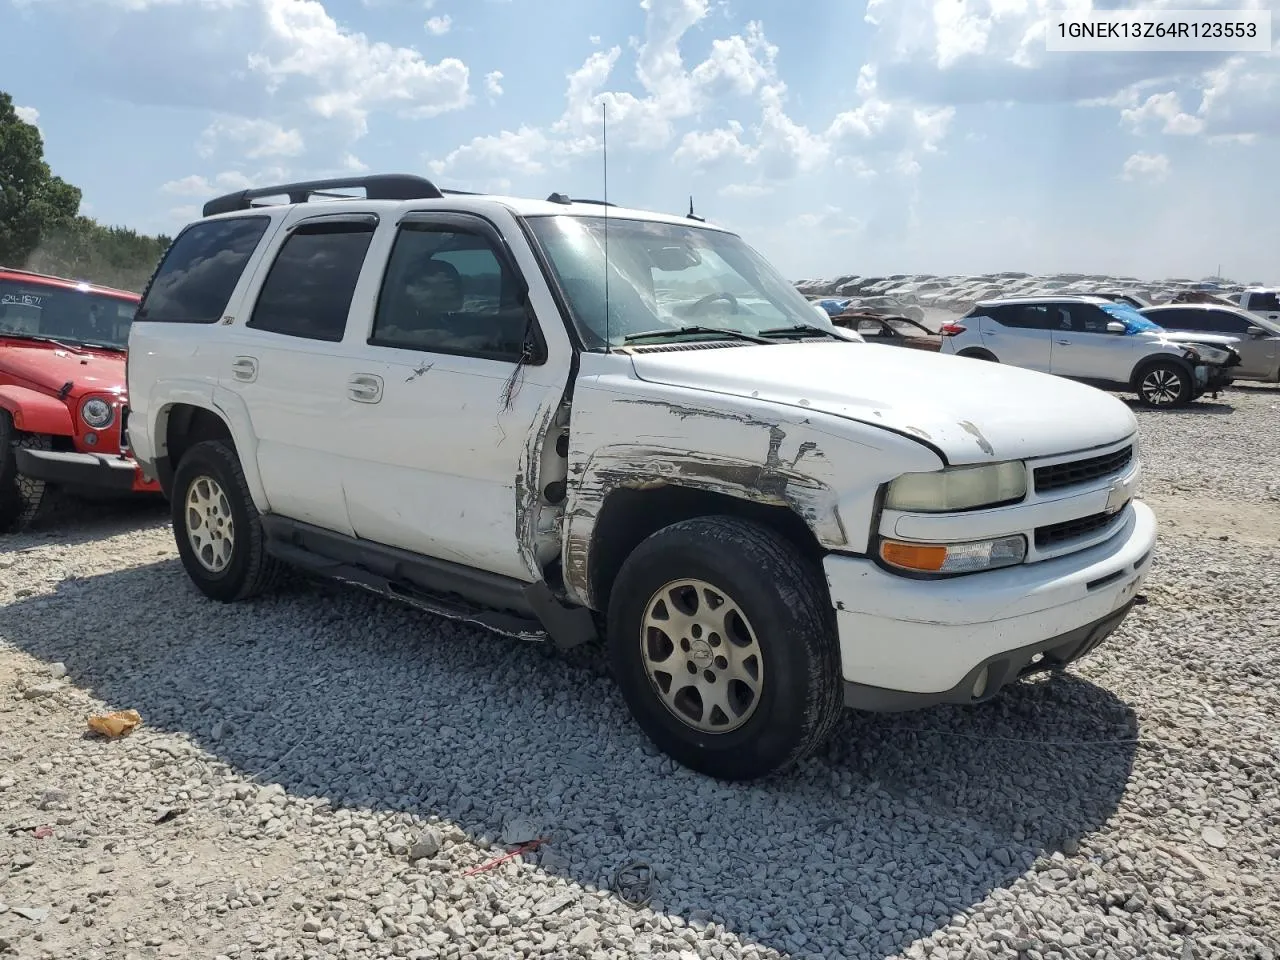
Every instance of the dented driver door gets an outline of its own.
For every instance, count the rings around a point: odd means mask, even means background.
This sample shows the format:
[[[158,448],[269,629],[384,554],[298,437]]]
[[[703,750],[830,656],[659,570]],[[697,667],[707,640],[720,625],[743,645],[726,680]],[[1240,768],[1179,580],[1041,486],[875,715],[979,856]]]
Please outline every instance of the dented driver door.
[[[547,325],[550,337],[541,333],[526,295],[523,276],[489,221],[470,214],[411,214],[394,227],[384,273],[360,300],[369,306],[350,342],[342,478],[351,526],[360,538],[526,581],[539,578],[532,557],[531,513],[537,510],[542,442],[564,394],[571,354],[562,323]]]

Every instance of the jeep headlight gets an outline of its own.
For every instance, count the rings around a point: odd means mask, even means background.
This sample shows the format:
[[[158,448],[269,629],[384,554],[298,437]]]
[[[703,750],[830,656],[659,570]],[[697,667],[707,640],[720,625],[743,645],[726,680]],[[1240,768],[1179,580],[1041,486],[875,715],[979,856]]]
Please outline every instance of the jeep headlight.
[[[110,403],[100,398],[92,398],[85,403],[81,410],[82,419],[91,428],[100,430],[108,426],[114,418],[114,412]]]
[[[1020,500],[1027,494],[1026,466],[1020,461],[1007,461],[1002,463],[950,468],[932,472],[903,474],[889,483],[884,505],[890,509],[917,512],[952,512]]]

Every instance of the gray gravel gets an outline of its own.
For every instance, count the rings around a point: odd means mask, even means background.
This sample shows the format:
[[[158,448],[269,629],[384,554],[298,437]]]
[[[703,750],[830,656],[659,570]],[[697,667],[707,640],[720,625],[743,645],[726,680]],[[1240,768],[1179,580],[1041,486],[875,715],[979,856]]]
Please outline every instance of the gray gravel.
[[[1026,684],[989,706],[883,717],[850,714],[828,752],[779,782],[726,787],[676,767],[646,744],[592,653],[566,656],[436,620],[347,589],[300,583],[256,602],[226,608],[198,598],[182,572],[160,511],[63,514],[32,534],[0,541],[0,952],[33,958],[575,957],[1116,958],[1270,958],[1280,953],[1280,785],[1277,781],[1280,662],[1279,505],[1267,498],[1280,458],[1280,391],[1254,388],[1223,395],[1231,410],[1140,414],[1152,493],[1166,527],[1147,597],[1109,644],[1066,677]],[[144,726],[117,742],[85,736],[85,717],[106,708],[139,710]],[[648,906],[630,907],[612,888],[614,871],[638,859],[657,874]],[[533,837],[545,842],[488,870],[466,875]]]

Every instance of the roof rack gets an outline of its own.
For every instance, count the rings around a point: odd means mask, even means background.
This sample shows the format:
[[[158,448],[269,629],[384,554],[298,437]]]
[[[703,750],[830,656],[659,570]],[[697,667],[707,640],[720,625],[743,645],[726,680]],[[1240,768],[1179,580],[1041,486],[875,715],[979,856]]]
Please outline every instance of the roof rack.
[[[565,205],[576,204],[589,204],[613,207],[617,205],[607,201],[579,198],[573,198],[563,193],[555,192],[546,197],[548,202]]]
[[[207,217],[267,205],[253,203],[254,199],[287,195],[290,203],[307,203],[313,195],[335,197],[330,191],[341,189],[364,188],[367,200],[396,200],[441,199],[445,194],[431,181],[415,175],[380,174],[364,176],[299,182],[242,190],[216,197],[203,205],[203,216]]]

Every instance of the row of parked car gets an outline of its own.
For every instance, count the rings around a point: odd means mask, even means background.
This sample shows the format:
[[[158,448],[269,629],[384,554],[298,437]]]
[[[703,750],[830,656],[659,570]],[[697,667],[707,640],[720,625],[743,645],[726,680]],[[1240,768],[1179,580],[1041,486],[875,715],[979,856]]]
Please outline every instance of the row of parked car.
[[[823,305],[835,324],[852,329],[868,341],[1004,363],[1075,379],[1106,389],[1135,392],[1142,403],[1155,407],[1176,407],[1222,390],[1235,380],[1280,383],[1280,313],[1273,310],[1276,298],[1265,291],[1248,291],[1254,311],[1211,298],[1203,302],[1180,302],[1138,308],[1121,296],[1060,295],[998,298],[978,302],[966,313],[932,331],[920,319],[869,309],[860,304],[834,309]]]
[[[1157,520],[1135,494],[1141,473],[1135,414],[1121,399],[1062,375],[1097,370],[1063,358],[1126,353],[1110,378],[1132,379],[1122,366],[1185,374],[1190,393],[1212,388],[1233,347],[1151,331],[1130,312],[1085,300],[984,303],[946,328],[939,351],[880,348],[824,315],[737,235],[696,218],[615,207],[555,193],[543,200],[457,193],[418,177],[387,175],[276,185],[216,197],[171,243],[142,296],[13,271],[0,274],[0,494],[9,520],[30,521],[48,484],[167,497],[177,552],[192,584],[212,601],[239,602],[268,591],[286,566],[358,586],[433,613],[564,648],[599,640],[634,720],[661,749],[691,768],[731,780],[766,776],[816,751],[831,734],[842,709],[895,710],[986,701],[1031,672],[1064,668],[1101,644],[1127,616],[1151,567]],[[1181,388],[1137,382],[1149,403]]]

